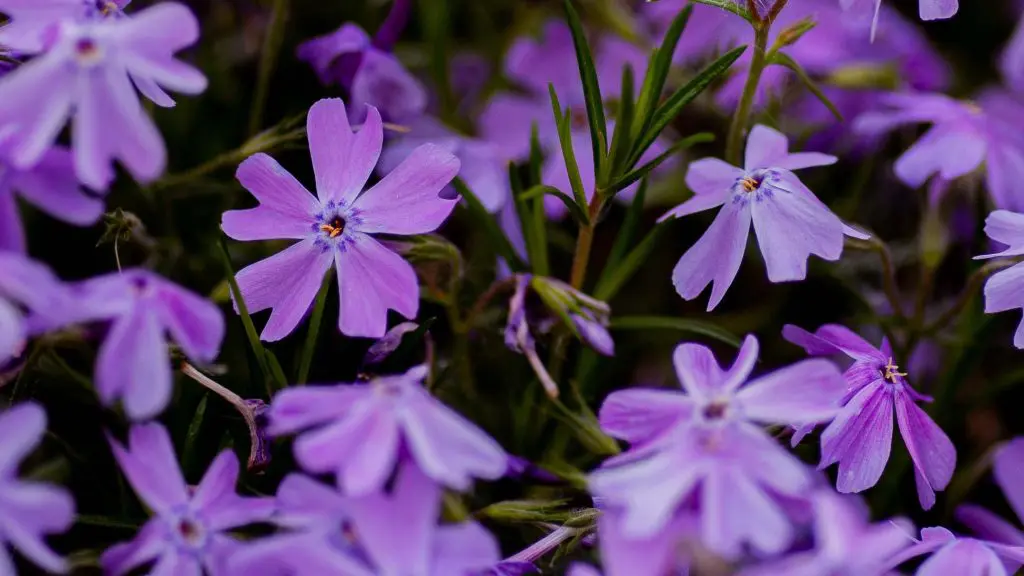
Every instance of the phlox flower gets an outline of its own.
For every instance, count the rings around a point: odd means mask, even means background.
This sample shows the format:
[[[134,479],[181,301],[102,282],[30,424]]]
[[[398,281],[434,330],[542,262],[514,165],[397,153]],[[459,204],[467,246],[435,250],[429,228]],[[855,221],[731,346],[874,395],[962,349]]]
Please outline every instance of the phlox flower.
[[[591,492],[605,500],[606,508],[622,512],[621,529],[624,538],[649,539],[682,514],[694,517],[700,544],[723,557],[737,558],[746,543],[759,553],[774,554],[783,551],[793,541],[793,529],[778,498],[800,498],[813,482],[809,470],[768,435],[759,425],[830,420],[837,412],[844,387],[842,376],[830,362],[819,360],[801,362],[747,382],[758,355],[757,339],[748,335],[731,369],[723,370],[707,347],[689,343],[678,346],[673,357],[676,370],[685,392],[639,389],[617,391],[608,396],[599,416],[602,427],[611,436],[635,442],[633,449],[607,461],[589,477]],[[669,427],[660,431],[651,422],[663,423]]]
[[[44,535],[66,532],[74,522],[74,502],[67,490],[46,484],[18,479],[18,466],[41,440],[46,428],[46,414],[39,405],[29,402],[15,405],[0,414],[0,545],[0,573],[7,575],[18,574],[7,548],[9,544],[35,565],[49,572],[62,573],[67,570],[67,563],[44,543]]]
[[[1024,520],[1024,486],[1020,481],[1024,474],[1024,438],[1017,437],[998,449],[993,459],[993,476],[1019,521]],[[957,520],[979,537],[989,541],[1017,547],[1024,547],[1024,531],[984,508],[969,504],[958,506],[955,515]]]
[[[96,390],[102,403],[109,405],[120,399],[129,418],[137,421],[151,418],[163,411],[172,398],[173,373],[168,354],[168,335],[187,356],[199,362],[212,362],[217,356],[225,331],[223,316],[215,304],[149,271],[137,269],[98,277],[71,286],[71,302],[65,305],[67,317],[78,322],[109,322],[110,328],[99,350],[95,373]]]
[[[0,11],[10,19],[0,30],[0,44],[11,50],[28,54],[44,52],[48,47],[50,34],[64,21],[76,21],[81,22],[123,17],[125,9],[131,0],[48,0],[42,1],[0,0]]]
[[[847,385],[841,411],[822,433],[822,454],[819,469],[839,463],[836,487],[841,494],[859,492],[874,486],[880,478],[890,455],[892,440],[894,410],[900,431],[914,465],[916,485],[921,506],[928,510],[935,504],[935,491],[944,489],[951,480],[956,465],[956,450],[948,437],[925,412],[917,406],[916,401],[931,401],[912,388],[894,361],[892,348],[886,340],[877,348],[847,328],[837,325],[823,325],[814,334],[792,325],[786,325],[783,331],[784,337],[813,355],[845,354],[855,361],[844,373]]]
[[[0,251],[0,367],[13,357],[19,356],[29,336],[66,321],[54,312],[61,308],[65,300],[64,290],[59,281],[48,268],[16,252]]]
[[[295,474],[285,478],[278,490],[278,524],[287,530],[251,543],[231,559],[232,574],[286,573],[301,576],[374,576],[379,575],[472,576],[498,563],[500,552],[495,538],[476,522],[438,525],[441,500],[441,489],[412,464],[400,469],[390,492],[376,492],[357,497],[346,497],[307,477]]]
[[[103,212],[104,204],[102,200],[83,191],[78,184],[71,151],[63,147],[54,146],[43,154],[39,162],[26,169],[20,169],[0,159],[0,250],[7,250],[24,252],[26,248],[24,233],[15,196],[20,196],[48,214],[68,223],[81,226],[92,225],[98,221]]]
[[[1007,94],[996,90],[981,93],[975,102],[966,102],[935,93],[895,93],[884,96],[880,101],[882,108],[867,112],[856,118],[853,129],[860,134],[871,136],[887,132],[908,124],[930,123],[932,127],[910,148],[898,158],[894,166],[897,177],[908,186],[918,188],[934,176],[948,181],[971,173],[984,165],[987,188],[996,206],[1012,210],[1024,210],[1024,196],[1019,192],[1017,184],[1024,176],[1024,139],[1014,127],[1024,120],[1024,107]]]
[[[913,572],[917,576],[1009,576],[1015,573],[1017,567],[1024,563],[1024,547],[1007,545],[989,541],[957,536],[945,528],[940,527],[922,528],[920,540],[915,540],[912,545],[894,556],[888,563],[889,568],[893,568],[913,558],[924,555],[931,555]]]
[[[197,94],[205,90],[208,81],[198,70],[174,58],[174,53],[195,43],[199,34],[198,22],[190,10],[182,4],[168,2],[156,5],[125,18],[80,21],[61,20],[52,33],[53,39],[46,52],[0,78],[0,93],[5,94],[5,104],[0,111],[0,142],[7,142],[11,164],[20,169],[27,169],[41,160],[68,121],[72,123],[72,144],[76,172],[80,181],[97,191],[106,189],[114,177],[113,160],[120,160],[136,180],[147,182],[161,175],[166,163],[166,150],[159,131],[140,105],[136,88],[158,103],[169,105],[173,103],[160,86],[183,93]]]
[[[396,168],[364,193],[364,187],[380,156],[383,138],[382,120],[376,109],[369,107],[363,127],[355,134],[349,124],[343,100],[325,98],[312,106],[307,117],[307,129],[317,188],[317,198],[267,154],[255,154],[238,167],[237,178],[261,203],[257,208],[225,212],[222,222],[224,233],[237,240],[295,239],[300,241],[280,253],[242,269],[236,277],[249,311],[273,310],[261,336],[265,341],[278,341],[292,332],[307,312],[329,270],[336,267],[340,301],[339,330],[346,335],[379,338],[386,333],[388,308],[407,318],[415,318],[419,308],[419,285],[412,265],[374,238],[375,234],[406,235],[423,234],[436,230],[453,210],[457,200],[439,197],[439,193],[460,170],[460,161],[440,146],[425,144],[417,148]]]
[[[297,462],[309,473],[335,473],[338,485],[348,495],[363,495],[382,489],[399,463],[410,459],[433,480],[454,489],[467,490],[474,478],[497,479],[508,469],[508,457],[499,444],[486,433],[432,396],[422,385],[428,368],[420,366],[400,375],[381,376],[364,383],[289,388],[276,394],[268,414],[270,435],[299,434],[293,448]]]
[[[919,17],[926,21],[951,18],[957,13],[959,0],[919,0]],[[839,0],[839,4],[844,10],[869,9],[873,3],[874,16],[871,31],[871,38],[875,37],[882,0]]]
[[[1019,308],[1024,310],[1024,294],[1020,289],[1024,280],[1024,263],[1018,263],[1008,269],[993,274],[986,282],[984,290],[986,313],[996,313]],[[1024,214],[997,209],[986,218],[985,233],[992,241],[1009,246],[1006,250],[997,253],[975,257],[975,259],[983,259],[1003,257],[1015,257],[1024,255]],[[1015,333],[1014,346],[1024,350],[1024,322],[1021,322]]]
[[[663,215],[660,220],[680,217],[723,206],[703,237],[681,257],[673,272],[673,282],[678,293],[687,301],[696,298],[708,284],[712,284],[709,311],[718,305],[736,276],[745,250],[752,222],[767,269],[769,281],[776,282],[803,280],[806,276],[807,261],[811,253],[831,262],[841,257],[845,235],[864,237],[847,226],[805,187],[792,170],[834,164],[836,157],[814,152],[789,153],[787,137],[767,126],[757,125],[751,130],[747,144],[744,169],[714,158],[706,158],[690,163],[685,180],[695,196]]]
[[[268,520],[275,509],[274,499],[243,497],[234,493],[239,473],[239,461],[231,450],[222,451],[210,465],[198,485],[193,488],[186,484],[178,465],[169,434],[160,424],[134,425],[129,431],[129,443],[127,448],[112,439],[110,443],[119,466],[137,495],[153,514],[131,541],[115,545],[104,552],[100,560],[104,573],[119,576],[155,560],[151,573],[180,576],[208,574],[214,576],[227,574],[227,561],[232,553],[240,548],[242,543],[226,533],[235,528]]]

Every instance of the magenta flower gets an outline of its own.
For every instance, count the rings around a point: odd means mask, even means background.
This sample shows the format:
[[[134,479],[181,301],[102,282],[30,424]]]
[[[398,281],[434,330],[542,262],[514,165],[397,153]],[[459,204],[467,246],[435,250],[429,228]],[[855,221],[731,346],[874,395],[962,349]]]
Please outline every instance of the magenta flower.
[[[67,570],[67,563],[44,543],[45,535],[64,532],[74,524],[74,501],[66,490],[51,485],[18,479],[18,466],[41,440],[46,428],[46,414],[39,405],[30,402],[15,405],[0,414],[0,515],[0,558],[0,572],[12,575],[18,573],[6,548],[9,544],[35,565],[48,572],[63,573]]]
[[[239,473],[239,461],[231,450],[220,452],[196,487],[186,485],[175,456],[173,444],[166,430],[159,424],[134,425],[129,432],[129,446],[125,448],[111,438],[110,443],[119,466],[138,497],[154,514],[131,541],[115,545],[104,552],[100,560],[105,573],[120,576],[155,560],[151,574],[199,575],[204,572],[212,576],[227,575],[227,562],[230,555],[241,547],[241,542],[228,535],[227,531],[246,525],[269,520],[275,508],[274,499],[241,497],[234,492]]]
[[[752,222],[771,282],[802,280],[806,277],[807,259],[813,254],[830,261],[838,260],[842,252],[845,235],[864,237],[842,223],[791,171],[809,167],[829,165],[836,161],[835,157],[819,153],[789,153],[786,136],[761,124],[750,130],[744,168],[740,169],[712,157],[690,163],[685,182],[696,195],[663,216],[660,220],[679,217],[723,206],[707,232],[679,261],[673,273],[673,281],[679,294],[687,301],[696,298],[708,284],[713,284],[708,311],[718,305],[736,276],[746,247],[748,235]]]
[[[931,556],[916,569],[915,576],[1010,576],[1024,561],[1024,547],[1007,545],[978,539],[959,537],[941,526],[921,529],[921,539],[908,548],[897,554],[888,562],[888,567],[893,568],[913,558],[927,554]]]
[[[376,109],[369,107],[364,128],[353,134],[342,99],[322,99],[309,110],[307,129],[315,175],[318,198],[310,194],[296,179],[267,154],[252,155],[238,167],[237,178],[261,202],[257,208],[225,212],[221,226],[227,235],[237,240],[295,239],[300,241],[284,251],[239,271],[237,281],[250,311],[273,310],[261,336],[266,341],[277,341],[291,333],[307,312],[329,269],[336,267],[340,297],[339,330],[349,336],[380,338],[386,333],[388,308],[410,319],[418,315],[419,288],[415,270],[407,261],[372,237],[376,234],[403,235],[423,234],[436,230],[452,211],[457,201],[437,196],[460,170],[459,160],[439,146],[424,144],[372,188],[362,191],[380,156],[383,137],[382,121]]]
[[[103,212],[104,204],[102,200],[83,191],[79,186],[75,171],[71,152],[63,147],[55,146],[44,153],[39,162],[31,167],[23,170],[0,161],[0,250],[25,251],[26,245],[15,196],[19,195],[43,211],[61,220],[74,225],[87,226],[97,222]]]
[[[365,383],[287,389],[278,393],[271,405],[268,432],[276,436],[300,432],[293,448],[297,461],[308,473],[335,473],[339,487],[348,495],[363,495],[382,489],[398,463],[411,458],[431,479],[454,489],[467,490],[473,478],[496,479],[504,474],[508,466],[508,457],[499,444],[476,426],[432,396],[422,385],[428,368],[420,365],[401,375],[382,376]]]
[[[123,10],[131,0],[48,0],[36,2],[25,2],[21,0],[0,0],[0,11],[10,19],[0,30],[0,44],[14,51],[31,54],[43,52],[49,48],[50,35],[64,21],[84,22],[123,17]]]
[[[1010,268],[993,274],[985,283],[985,313],[996,313],[1019,308],[1024,310],[1024,294],[1020,289],[1024,280],[1024,263],[1018,263]],[[983,259],[1024,255],[1024,215],[1004,210],[998,210],[991,213],[986,220],[985,233],[992,241],[1009,246],[1005,251],[975,257],[975,259]],[[1022,321],[1015,333],[1014,344],[1017,348],[1024,349],[1024,321]]]
[[[843,389],[843,379],[832,363],[821,360],[800,362],[747,383],[758,354],[757,338],[748,335],[731,369],[722,371],[709,348],[689,343],[678,346],[673,357],[677,373],[685,391],[625,390],[611,393],[600,413],[601,425],[610,436],[640,441],[633,449],[608,461],[590,476],[590,491],[606,500],[608,508],[622,511],[622,535],[635,539],[651,538],[683,512],[696,516],[701,544],[723,557],[736,558],[747,543],[760,553],[781,553],[792,541],[793,530],[777,497],[801,497],[811,484],[812,476],[804,465],[775,442],[759,425],[830,420],[837,412]],[[665,422],[670,428],[656,432],[649,421]]]
[[[173,375],[168,354],[168,334],[187,357],[200,362],[212,362],[217,356],[226,329],[220,309],[211,302],[148,271],[137,269],[90,279],[72,287],[72,302],[66,314],[76,322],[102,321],[110,323],[110,329],[99,351],[96,368],[96,389],[101,401],[108,406],[121,398],[126,414],[133,420],[145,420],[160,414],[171,400]]]
[[[901,434],[914,464],[917,489],[921,506],[927,510],[935,504],[935,490],[943,490],[950,482],[956,463],[956,451],[948,437],[915,402],[931,400],[913,389],[895,363],[892,350],[887,340],[883,339],[880,350],[847,328],[837,325],[824,325],[814,334],[792,325],[785,325],[783,332],[785,339],[802,347],[811,355],[844,354],[855,360],[844,374],[847,384],[842,410],[822,433],[822,455],[819,469],[839,463],[836,488],[840,493],[852,493],[866,490],[877,483],[889,458],[892,441],[894,409]]]
[[[197,70],[174,58],[174,53],[195,43],[199,33],[198,23],[190,10],[182,4],[168,2],[157,5],[125,18],[90,21],[62,20],[53,32],[54,40],[45,53],[20,66],[0,79],[0,93],[5,94],[6,104],[0,112],[0,140],[9,144],[10,160],[18,169],[27,169],[41,160],[70,118],[72,125],[72,144],[75,168],[80,181],[97,191],[106,189],[114,177],[113,160],[120,160],[136,180],[147,183],[161,174],[166,164],[166,149],[157,128],[141,107],[136,88],[158,103],[166,105],[173,103],[160,86],[183,93],[198,94],[206,89],[206,78]]]
[[[1024,139],[1014,127],[1024,120],[1024,108],[1008,94],[990,90],[980,95],[976,103],[956,100],[942,94],[920,93],[898,93],[885,96],[881,101],[886,109],[865,113],[855,119],[854,130],[865,135],[874,135],[890,131],[907,124],[932,123],[932,128],[897,160],[894,167],[896,174],[902,182],[916,189],[932,177],[950,180],[972,173],[984,164],[988,191],[997,207],[1013,210],[1024,209],[1024,196],[1019,192],[1017,184],[1024,176]]]
[[[828,488],[815,493],[811,498],[814,511],[814,529],[815,547],[809,550],[796,552],[777,560],[767,562],[739,572],[743,576],[771,576],[787,574],[809,576],[881,576],[888,574],[887,563],[893,555],[912,544],[906,534],[914,528],[907,520],[899,519],[873,524],[869,523],[869,511],[864,503],[855,497],[837,495]]]
[[[58,311],[66,305],[65,292],[58,279],[44,266],[16,252],[0,251],[0,365],[6,364],[8,360],[21,354],[26,341],[30,336],[68,322]]]
[[[286,573],[301,576],[318,576],[326,574],[343,574],[347,576],[404,575],[433,576],[471,576],[496,564],[501,559],[497,542],[483,527],[474,522],[438,526],[441,500],[441,489],[412,464],[399,469],[392,492],[376,492],[358,497],[345,497],[307,477],[292,474],[283,481],[278,492],[279,513],[278,523],[289,530],[251,543],[230,560],[234,574]]]

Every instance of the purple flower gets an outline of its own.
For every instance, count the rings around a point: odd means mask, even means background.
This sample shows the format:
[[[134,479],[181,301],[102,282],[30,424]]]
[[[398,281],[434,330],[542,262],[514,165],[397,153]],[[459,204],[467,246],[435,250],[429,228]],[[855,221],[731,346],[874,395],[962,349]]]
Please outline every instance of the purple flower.
[[[9,359],[20,355],[29,336],[66,322],[59,311],[65,304],[65,293],[57,278],[44,266],[31,260],[19,253],[0,251],[0,365],[6,364]],[[25,312],[30,314],[26,319]]]
[[[19,195],[48,214],[68,223],[81,226],[96,224],[102,214],[104,205],[102,200],[86,193],[79,187],[71,152],[63,147],[55,146],[43,154],[39,162],[28,168],[22,170],[0,159],[0,250],[25,251],[26,245],[15,196]]]
[[[500,446],[483,431],[432,396],[421,384],[426,375],[426,366],[418,366],[401,375],[377,377],[365,384],[341,384],[333,386],[290,388],[276,395],[269,413],[269,434],[277,436],[293,433],[300,433],[293,446],[296,459],[305,470],[312,473],[335,473],[339,487],[348,495],[361,495],[382,489],[398,463],[410,458],[431,478],[449,487],[464,490],[470,487],[473,478],[496,479],[504,474],[508,466],[508,457]]]
[[[606,510],[598,520],[597,531],[600,541],[600,551],[605,574],[609,576],[631,576],[635,574],[651,574],[681,576],[689,574],[690,559],[687,549],[692,540],[699,538],[699,525],[693,516],[687,514],[678,516],[662,529],[650,536],[638,538],[632,536],[624,529],[623,514],[616,510]]]
[[[295,239],[301,241],[280,253],[241,270],[236,277],[249,311],[273,310],[261,336],[266,341],[278,341],[292,332],[305,315],[329,270],[336,266],[340,299],[339,330],[349,336],[380,338],[386,333],[388,308],[413,319],[419,309],[419,288],[414,268],[403,258],[376,240],[374,234],[406,235],[421,234],[437,230],[457,203],[437,196],[461,168],[458,159],[440,147],[428,144],[420,146],[400,165],[367,191],[362,191],[380,156],[383,137],[382,121],[376,109],[369,107],[364,127],[353,134],[342,99],[324,99],[311,106],[307,127],[318,198],[310,194],[295,178],[267,154],[252,155],[239,166],[236,178],[261,202],[257,208],[225,212],[221,226],[227,235],[237,240]]]
[[[0,515],[0,542],[13,547],[35,565],[49,572],[62,573],[68,569],[65,561],[45,544],[43,536],[67,531],[74,522],[74,501],[66,490],[51,485],[17,479],[18,466],[41,440],[46,428],[46,414],[39,405],[29,402],[15,405],[0,414]],[[18,573],[6,548],[0,548],[0,572],[12,575]]]
[[[8,16],[9,20],[0,31],[0,45],[18,52],[33,54],[47,50],[55,30],[64,21],[84,22],[124,17],[123,9],[129,4],[131,0],[50,0],[35,2],[26,2],[22,0],[0,0],[0,11]]]
[[[71,319],[78,322],[99,321],[110,322],[110,329],[99,351],[96,368],[96,386],[101,402],[108,406],[120,399],[129,418],[137,421],[151,418],[162,412],[171,399],[173,375],[168,356],[168,335],[188,357],[200,362],[212,362],[217,356],[225,331],[223,316],[217,305],[146,270],[136,269],[90,279],[72,287],[72,308],[66,312]]]
[[[919,15],[921,19],[926,21],[951,18],[958,12],[958,0],[919,0]],[[839,3],[844,10],[869,9],[873,3],[874,16],[871,31],[871,37],[874,38],[877,26],[882,0],[839,0]]]
[[[984,288],[986,313],[996,313],[1018,308],[1024,309],[1024,293],[1020,290],[1024,277],[1024,263],[1018,263],[1010,268],[992,275],[987,281]],[[985,233],[991,240],[1009,246],[1005,251],[975,257],[975,259],[982,259],[1002,257],[1013,257],[1024,255],[1024,215],[1004,210],[998,210],[991,213],[986,220]],[[1016,329],[1014,344],[1017,348],[1024,349],[1024,321]]]
[[[197,94],[205,90],[208,81],[198,70],[174,58],[174,53],[195,43],[200,32],[195,16],[182,4],[168,2],[146,9],[128,18],[78,22],[65,20],[57,27],[52,46],[44,53],[0,79],[0,92],[5,93],[6,104],[0,112],[0,141],[6,141],[13,166],[24,170],[39,162],[50,148],[67,121],[72,120],[72,143],[75,167],[79,180],[91,188],[104,191],[115,177],[112,161],[118,158],[137,181],[147,182],[161,175],[166,163],[166,150],[159,131],[140,105],[136,88],[161,105],[174,104],[160,86],[184,93]]]
[[[362,28],[352,23],[346,23],[333,33],[307,41],[299,46],[296,56],[312,66],[323,84],[339,84],[349,92],[352,113],[362,113],[365,104],[378,108],[387,120],[405,122],[416,118],[426,110],[428,98],[426,89],[389,51],[397,36],[393,27],[384,26],[377,36],[386,35],[390,38],[372,39]],[[408,0],[397,0],[387,22],[398,24],[396,13],[410,9]]]
[[[918,576],[1009,576],[1024,562],[1024,548],[969,538],[958,537],[948,530],[940,527],[921,529],[921,540],[893,557],[889,562],[889,567],[893,568],[912,558],[927,554],[931,554],[914,573]]]
[[[1024,139],[1014,127],[1024,120],[1024,107],[1007,94],[996,91],[982,93],[976,103],[956,100],[941,94],[921,93],[896,93],[881,98],[887,109],[863,114],[855,120],[854,131],[871,136],[890,131],[905,124],[932,123],[932,128],[896,161],[894,168],[899,179],[909,186],[917,188],[934,176],[950,180],[969,174],[984,164],[988,189],[996,206],[1011,210],[1024,209],[1024,196],[1019,192],[1017,184],[1024,176]]]
[[[377,492],[358,497],[345,497],[307,477],[292,474],[282,482],[278,492],[279,524],[292,530],[253,542],[231,559],[233,574],[282,573],[315,576],[330,574],[361,576],[412,574],[427,576],[470,576],[497,564],[500,557],[497,542],[483,527],[474,522],[451,525],[437,525],[441,501],[441,489],[412,464],[399,470],[391,493]]]
[[[908,521],[901,519],[870,525],[866,506],[855,497],[837,495],[828,488],[816,492],[812,498],[814,510],[814,530],[815,546],[812,550],[797,552],[777,560],[764,563],[742,571],[741,576],[769,576],[787,574],[806,576],[881,576],[887,573],[886,564],[893,555],[913,542],[905,536],[913,528]]]
[[[228,530],[269,519],[275,508],[273,499],[241,497],[234,492],[239,473],[239,461],[231,450],[221,452],[207,470],[199,484],[193,489],[186,484],[177,462],[170,437],[160,424],[134,425],[129,432],[129,445],[127,449],[111,438],[110,443],[119,466],[138,497],[154,514],[131,541],[113,546],[103,554],[100,561],[105,573],[117,576],[128,573],[140,566],[155,560],[152,574],[199,574],[203,572],[215,576],[227,573],[226,564],[230,555],[241,547],[241,543],[227,534]]]
[[[1010,40],[1004,50],[999,60],[999,66],[1006,85],[1018,94],[1024,93],[1024,18],[1022,18]]]
[[[807,260],[812,253],[831,262],[840,258],[845,235],[864,237],[843,224],[791,171],[809,167],[829,165],[836,161],[835,157],[819,153],[789,153],[786,136],[761,124],[752,129],[748,139],[744,170],[713,157],[691,162],[686,177],[687,186],[695,193],[694,197],[665,214],[660,220],[679,217],[723,206],[707,232],[679,261],[673,273],[673,281],[679,294],[686,300],[695,299],[709,283],[713,285],[708,310],[716,307],[733,281],[741,263],[752,221],[771,282],[802,280],[806,277]]]
[[[789,545],[794,535],[778,496],[801,497],[811,484],[812,476],[802,463],[780,447],[758,424],[786,424],[830,420],[837,412],[844,382],[836,367],[824,360],[803,361],[746,383],[759,353],[757,339],[748,335],[731,369],[722,371],[709,348],[691,343],[681,344],[674,353],[674,363],[685,393],[642,389],[616,391],[609,396],[600,413],[601,427],[610,435],[637,443],[633,449],[608,461],[590,476],[590,491],[607,501],[608,508],[622,510],[622,535],[635,539],[651,538],[682,512],[695,515],[702,544],[723,557],[736,558],[747,542],[760,553],[779,553]],[[656,430],[652,422],[666,423],[668,430]]]
[[[1016,438],[1007,443],[996,452],[993,465],[993,475],[1018,519],[1024,518],[1024,487],[1020,480],[1024,475],[1024,438]],[[962,505],[956,509],[956,518],[981,538],[995,542],[1019,547],[1024,546],[1024,533],[1020,529],[985,509],[974,505]]]
[[[525,355],[549,396],[557,397],[559,393],[557,384],[551,377],[537,353],[535,336],[548,332],[559,319],[583,341],[590,345],[594,350],[606,356],[614,356],[614,342],[608,332],[610,309],[606,303],[590,297],[555,279],[527,274],[520,274],[515,277],[515,292],[510,300],[507,324],[505,330],[505,344],[511,349]]]
[[[859,492],[874,486],[878,481],[890,456],[892,440],[894,409],[901,434],[914,464],[917,489],[921,506],[928,510],[935,504],[935,490],[943,490],[950,482],[956,464],[956,451],[948,437],[915,402],[931,400],[913,390],[895,363],[892,350],[887,340],[883,339],[880,350],[845,327],[837,325],[824,325],[813,334],[792,325],[785,325],[783,332],[785,339],[804,348],[811,355],[844,354],[855,360],[844,374],[847,384],[842,410],[822,433],[822,455],[819,469],[839,463],[836,488],[841,493]]]

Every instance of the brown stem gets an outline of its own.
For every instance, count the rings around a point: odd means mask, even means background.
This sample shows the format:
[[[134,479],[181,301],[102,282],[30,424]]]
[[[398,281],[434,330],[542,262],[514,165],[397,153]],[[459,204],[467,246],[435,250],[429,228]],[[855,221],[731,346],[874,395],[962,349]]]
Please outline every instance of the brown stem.
[[[581,290],[585,281],[593,242],[597,216],[599,215],[603,201],[599,190],[593,196],[588,207],[589,217],[589,224],[580,227],[572,267],[570,284],[574,289]]]

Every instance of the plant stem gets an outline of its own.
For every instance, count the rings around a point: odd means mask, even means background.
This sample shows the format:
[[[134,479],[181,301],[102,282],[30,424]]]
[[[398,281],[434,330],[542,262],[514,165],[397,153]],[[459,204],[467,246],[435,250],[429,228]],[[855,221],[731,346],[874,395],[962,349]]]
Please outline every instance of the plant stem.
[[[268,365],[266,354],[252,320],[236,279],[227,245],[223,238],[220,238],[220,243],[222,259],[232,295],[243,324],[244,329],[262,374],[268,398],[273,397],[274,391],[271,384],[272,374]]]
[[[262,46],[258,80],[254,99],[250,113],[249,130],[250,137],[259,133],[263,120],[265,106],[269,91],[269,84],[276,66],[279,49],[282,43],[287,16],[288,0],[274,0],[269,26]]]
[[[601,191],[597,190],[593,195],[588,208],[589,223],[580,227],[572,267],[570,284],[574,289],[581,290],[585,281],[587,268],[589,263],[597,217],[600,212],[603,203]]]
[[[333,276],[329,273],[325,275],[322,285],[316,298],[310,321],[309,327],[300,362],[296,383],[298,385],[304,385],[307,381],[312,361],[314,354],[326,303],[327,296]]]
[[[882,241],[873,235],[869,240],[846,239],[846,247],[854,249],[875,251],[881,260],[883,290],[895,316],[899,319],[905,319],[895,275],[895,267],[888,246]]]
[[[770,21],[766,20],[754,23],[755,37],[755,43],[747,78],[741,98],[732,119],[727,139],[726,150],[726,161],[737,166],[742,166],[742,143],[759,83],[766,64],[766,54],[769,35]]]
[[[920,329],[923,335],[930,335],[936,333],[958,317],[971,301],[975,295],[989,277],[999,271],[1003,270],[1018,263],[1012,260],[989,262],[977,270],[969,278],[967,284],[954,304],[938,318]]]

